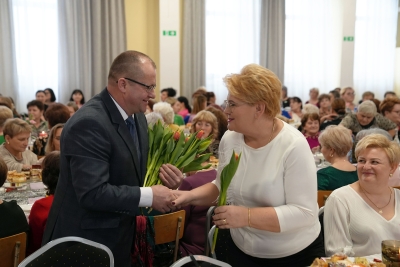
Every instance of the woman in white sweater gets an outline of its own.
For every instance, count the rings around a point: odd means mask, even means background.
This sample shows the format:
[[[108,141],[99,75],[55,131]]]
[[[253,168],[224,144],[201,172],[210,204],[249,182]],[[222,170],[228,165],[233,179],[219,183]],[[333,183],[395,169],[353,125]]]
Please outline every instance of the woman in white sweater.
[[[358,143],[355,151],[357,162],[358,181],[350,185],[338,189],[333,192],[328,199],[325,206],[324,216],[325,247],[327,256],[340,252],[350,256],[366,256],[381,253],[381,240],[400,240],[400,233],[399,229],[400,221],[400,190],[395,189],[388,186],[389,179],[398,167],[400,160],[400,147],[394,142],[389,140],[384,136],[380,134],[373,134],[365,137]]]
[[[223,167],[228,164],[233,150],[238,153],[242,153],[239,166],[229,186],[227,198],[229,205],[216,208],[213,218],[215,224],[221,229],[230,229],[230,234],[226,243],[226,261],[233,266],[307,266],[316,258],[324,255],[323,243],[318,218],[316,169],[312,154],[304,136],[296,129],[274,117],[280,113],[280,102],[281,84],[276,75],[269,70],[254,63],[244,67],[239,74],[228,75],[224,80],[229,92],[225,110],[228,117],[228,131],[224,134],[219,147],[219,164],[217,178],[213,183],[209,183],[190,191],[176,191],[177,198],[174,203],[177,207],[191,204],[200,206],[213,205],[218,196],[221,185],[220,177]]]

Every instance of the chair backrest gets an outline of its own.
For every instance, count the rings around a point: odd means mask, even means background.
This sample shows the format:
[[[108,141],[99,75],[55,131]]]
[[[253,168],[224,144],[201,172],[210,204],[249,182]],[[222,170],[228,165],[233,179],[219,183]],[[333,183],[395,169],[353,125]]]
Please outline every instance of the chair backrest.
[[[205,231],[206,241],[207,239],[205,246],[205,256],[209,256],[210,250],[210,246],[208,241],[208,237],[211,227],[212,216],[213,216],[216,206],[211,206],[207,212],[206,217],[206,227]]]
[[[215,266],[226,267],[230,267],[232,266],[228,264],[223,262],[206,256],[200,255],[190,255],[192,256],[187,256],[182,258],[178,261],[171,265],[170,267],[178,267],[183,266],[188,263],[199,262],[209,263],[208,264],[208,266]],[[201,266],[206,266],[205,264],[201,264]],[[193,266],[198,266],[196,265],[190,265]]]
[[[185,222],[185,210],[181,210],[179,211],[163,215],[154,216],[155,245],[171,242],[175,240],[174,263],[176,260],[179,247],[179,239],[181,239],[183,235]]]
[[[25,232],[3,238],[0,239],[0,265],[4,267],[12,267],[12,266],[16,267],[25,257],[26,250],[27,236]]]
[[[334,190],[318,190],[318,195],[317,199],[318,203],[318,206],[321,207],[325,205],[325,202],[326,200],[333,191]]]
[[[212,258],[216,259],[216,255],[214,250],[214,252],[211,250],[213,241],[213,237],[215,232],[216,226],[214,226],[216,225],[212,226],[208,234],[207,241],[208,245],[210,249],[210,250],[209,254],[210,253]]]
[[[27,267],[55,266],[107,266],[114,267],[114,258],[110,249],[104,245],[81,237],[70,236],[56,239],[51,241],[29,256],[17,266],[22,267],[29,266]]]

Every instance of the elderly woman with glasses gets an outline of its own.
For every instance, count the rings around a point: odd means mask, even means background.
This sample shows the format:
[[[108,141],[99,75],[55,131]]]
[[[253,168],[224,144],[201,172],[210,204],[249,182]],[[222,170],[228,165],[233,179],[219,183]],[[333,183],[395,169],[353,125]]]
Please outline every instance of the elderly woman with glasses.
[[[350,130],[354,136],[360,131],[364,129],[375,128],[380,128],[389,132],[392,137],[394,136],[397,128],[397,125],[387,118],[382,116],[381,114],[377,113],[377,108],[373,101],[368,100],[363,102],[359,105],[358,110],[356,114],[350,113],[341,121],[340,125],[344,126]]]
[[[36,154],[31,151],[26,149],[27,147],[31,132],[31,127],[26,121],[16,118],[14,119],[8,119],[5,123],[3,130],[5,141],[0,147],[0,155],[6,163],[9,171],[14,170],[20,172],[23,170],[30,170],[32,165],[37,163],[38,159]]]
[[[305,138],[298,130],[276,118],[280,111],[281,82],[273,72],[257,64],[251,64],[244,67],[240,73],[226,76],[224,80],[229,92],[225,112],[228,117],[228,131],[224,134],[219,147],[219,166],[216,180],[190,191],[174,191],[177,198],[173,203],[177,207],[189,205],[206,206],[214,205],[221,188],[221,171],[231,158],[232,152],[242,153],[238,168],[228,188],[227,201],[230,205],[216,207],[213,220],[218,229],[230,229],[226,242],[226,261],[233,266],[306,266],[316,257],[324,255],[323,243],[318,215],[316,172],[313,157]]]

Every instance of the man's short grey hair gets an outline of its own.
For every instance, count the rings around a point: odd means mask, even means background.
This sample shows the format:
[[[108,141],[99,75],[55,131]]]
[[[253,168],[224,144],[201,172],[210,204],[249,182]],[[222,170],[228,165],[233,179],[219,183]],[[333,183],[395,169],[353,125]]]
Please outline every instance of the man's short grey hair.
[[[358,112],[359,112],[372,115],[375,116],[377,112],[377,109],[375,103],[370,100],[367,100],[363,102],[358,106]]]

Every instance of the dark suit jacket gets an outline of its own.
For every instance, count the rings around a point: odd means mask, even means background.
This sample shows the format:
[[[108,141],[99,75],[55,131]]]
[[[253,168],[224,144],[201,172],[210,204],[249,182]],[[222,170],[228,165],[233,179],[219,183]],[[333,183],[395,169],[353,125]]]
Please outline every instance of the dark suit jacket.
[[[135,114],[135,118],[141,150],[142,160],[140,168],[134,143],[124,120],[106,89],[89,101],[68,120],[62,132],[61,143],[60,176],[44,234],[42,245],[54,239],[67,236],[79,236],[105,245],[110,248],[114,255],[115,261],[115,266],[130,266],[130,253],[135,230],[135,215],[139,214],[140,187],[143,183],[146,167],[148,148],[147,123],[143,113]]]

